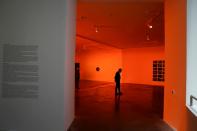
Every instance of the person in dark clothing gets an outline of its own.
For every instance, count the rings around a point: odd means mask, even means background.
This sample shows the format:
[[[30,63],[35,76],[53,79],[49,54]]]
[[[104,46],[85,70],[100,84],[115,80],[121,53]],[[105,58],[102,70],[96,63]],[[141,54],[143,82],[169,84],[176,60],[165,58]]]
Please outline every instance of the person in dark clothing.
[[[115,95],[121,95],[122,94],[120,90],[120,81],[121,77],[120,72],[121,74],[122,70],[120,67],[117,72],[115,74],[115,79],[114,77],[116,85],[115,90]]]

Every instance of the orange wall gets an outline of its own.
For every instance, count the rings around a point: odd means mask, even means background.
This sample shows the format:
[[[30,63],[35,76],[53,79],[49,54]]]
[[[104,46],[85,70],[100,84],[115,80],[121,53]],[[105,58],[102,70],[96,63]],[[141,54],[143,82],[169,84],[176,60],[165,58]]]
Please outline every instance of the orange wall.
[[[160,46],[158,47],[151,47],[137,48],[133,48],[125,49],[122,51],[123,61],[123,81],[126,83],[136,83],[141,84],[158,85],[164,85],[164,82],[158,82],[152,81],[152,72],[153,72],[152,68],[153,60],[164,60],[164,47]]]
[[[147,84],[152,85],[164,85],[164,82],[158,82],[152,81],[152,64],[153,60],[157,60],[164,59],[164,47],[160,46],[156,47],[134,48],[124,49],[123,50],[119,49],[99,43],[85,39],[77,37],[76,63],[77,62],[81,63],[80,64],[80,76],[82,80],[89,80],[106,81],[113,82],[114,80],[114,74],[117,70],[117,69],[121,67],[123,68],[122,77],[122,82],[127,83]],[[100,67],[101,68],[100,72],[96,71],[96,67]]]
[[[165,0],[165,45],[166,74],[165,89],[164,112],[164,120],[171,126],[175,128],[179,131],[196,131],[197,129],[197,119],[187,110],[186,105],[186,50],[186,0]],[[172,90],[174,90],[174,93],[172,93]]]
[[[122,68],[122,61],[121,50],[108,46],[102,44],[96,45],[98,44],[92,41],[90,45],[84,49],[78,50],[76,56],[76,62],[79,62],[80,64],[80,78],[83,80],[91,80],[104,81],[113,82],[114,80],[114,75],[118,68]],[[96,67],[100,67],[100,72],[96,71]],[[78,39],[77,42],[79,43],[82,41]]]

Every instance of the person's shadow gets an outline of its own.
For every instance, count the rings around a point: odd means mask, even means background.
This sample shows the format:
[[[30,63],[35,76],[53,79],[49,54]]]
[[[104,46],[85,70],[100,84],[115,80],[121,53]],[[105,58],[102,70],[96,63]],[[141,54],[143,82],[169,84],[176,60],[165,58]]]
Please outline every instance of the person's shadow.
[[[120,95],[115,95],[115,111],[118,112],[119,112],[120,108]]]

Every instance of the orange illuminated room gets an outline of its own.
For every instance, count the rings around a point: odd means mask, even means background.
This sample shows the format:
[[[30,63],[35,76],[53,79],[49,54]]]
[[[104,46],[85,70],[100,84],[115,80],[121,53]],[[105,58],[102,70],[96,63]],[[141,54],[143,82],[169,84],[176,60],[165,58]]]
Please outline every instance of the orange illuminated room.
[[[129,130],[138,131],[145,129],[152,130],[164,130],[169,128],[162,120],[163,116],[165,63],[164,24],[164,5],[163,1],[142,2],[132,1],[121,2],[119,1],[92,1],[79,0],[77,4],[77,19],[76,41],[75,64],[75,76],[76,82],[75,103],[76,117],[74,127],[85,131],[97,130],[104,131],[119,129],[123,131],[124,123]],[[119,68],[122,68],[120,83],[120,94],[115,93],[116,86],[114,78],[116,73]]]
[[[0,131],[197,131],[197,25],[197,0],[0,0],[0,118]]]
[[[0,0],[0,118],[0,131],[197,131],[197,25],[197,0]]]

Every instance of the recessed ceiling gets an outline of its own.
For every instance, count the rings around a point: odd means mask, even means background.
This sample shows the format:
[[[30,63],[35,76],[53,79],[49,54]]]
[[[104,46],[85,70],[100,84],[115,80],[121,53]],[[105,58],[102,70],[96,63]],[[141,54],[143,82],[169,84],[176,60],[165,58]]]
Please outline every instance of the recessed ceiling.
[[[77,9],[77,36],[84,38],[104,44],[122,49],[125,48],[137,47],[154,46],[160,46],[164,44],[164,33],[163,10],[163,2],[160,0],[78,0]],[[154,27],[151,29],[147,27],[150,24]]]

